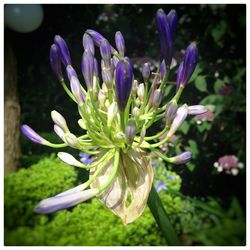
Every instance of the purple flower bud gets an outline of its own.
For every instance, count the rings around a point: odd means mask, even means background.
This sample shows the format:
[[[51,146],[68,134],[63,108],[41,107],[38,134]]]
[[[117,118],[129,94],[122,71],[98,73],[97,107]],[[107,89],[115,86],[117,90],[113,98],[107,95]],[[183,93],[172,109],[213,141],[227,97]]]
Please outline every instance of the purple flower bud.
[[[94,57],[95,50],[94,45],[94,43],[91,37],[86,33],[84,33],[83,38],[83,46],[85,51],[90,51]]]
[[[94,67],[94,58],[91,52],[87,51],[86,51],[83,53],[81,66],[82,72],[85,80],[86,86],[87,84],[88,89],[92,89],[93,85],[93,81]]]
[[[147,82],[150,76],[150,72],[151,74],[150,69],[150,64],[148,63],[144,63],[142,69],[142,75],[145,82]]]
[[[208,110],[205,106],[201,105],[192,105],[194,106],[189,106],[188,109],[188,114],[191,115],[200,115],[208,111]]]
[[[79,81],[77,77],[73,76],[72,75],[70,82],[71,90],[78,104],[80,105],[82,104],[84,100],[83,101],[82,95],[81,86]]]
[[[125,51],[125,43],[122,33],[119,31],[117,31],[115,35],[115,41],[117,50],[118,48],[119,54],[123,57],[124,57]]]
[[[100,45],[102,41],[103,40],[105,39],[101,34],[91,29],[89,29],[85,32],[88,33],[90,35],[93,40],[95,45],[99,47],[100,47]],[[112,53],[116,52],[116,51],[111,45],[111,51]]]
[[[152,104],[154,108],[158,108],[161,102],[163,94],[162,93],[160,89],[156,89],[158,90],[155,90],[153,95]]]
[[[30,140],[36,143],[46,145],[47,141],[36,133],[32,128],[25,124],[21,126],[21,130],[24,135]]]
[[[94,60],[94,67],[93,71],[95,76],[99,78],[99,70],[98,63],[95,57]]]
[[[77,74],[73,67],[70,65],[69,64],[66,68],[67,75],[70,82],[72,76],[75,76],[77,79]]]
[[[111,60],[111,64],[114,69],[116,68],[117,64],[119,61],[119,59],[115,56],[113,56]]]
[[[164,59],[161,64],[160,71],[160,76],[161,80],[163,80],[166,73],[166,64]]]
[[[106,39],[105,39],[101,41],[100,46],[100,50],[101,56],[104,61],[106,65],[110,65],[111,53],[111,47],[109,43]]]
[[[112,88],[112,84],[113,80],[112,73],[110,69],[111,68],[103,68],[102,71],[102,77],[103,81],[110,90]]]
[[[185,86],[190,78],[197,64],[198,58],[198,50],[195,43],[194,42],[190,44],[186,50],[184,57],[183,62],[179,67],[177,75],[177,81],[176,85],[177,87],[177,91],[180,86],[181,85]]]
[[[177,14],[175,10],[171,10],[168,14],[167,16],[169,21],[170,28],[173,35],[175,34],[177,22]]]
[[[129,96],[131,92],[133,77],[133,69],[131,64],[128,58],[124,58],[118,62],[116,69],[116,94],[119,110],[123,112],[125,110]]]
[[[176,115],[168,132],[167,136],[170,137],[176,132],[185,120],[187,116],[188,112],[188,109],[187,105],[184,105],[179,108],[178,109],[176,113]]]
[[[166,114],[165,112],[166,121],[166,125],[169,126],[170,126],[170,125],[175,117],[176,115],[176,114],[178,107],[176,101],[173,101],[169,103],[168,104],[166,108]]]
[[[159,9],[156,14],[156,25],[160,38],[160,60],[161,62],[164,58],[166,63],[168,65],[172,64],[171,63],[173,50],[173,35],[170,25],[168,17],[162,9]]]
[[[63,80],[63,77],[61,65],[60,56],[58,47],[54,44],[53,44],[50,49],[50,62],[52,69],[54,73],[60,82],[61,81]]]
[[[50,213],[67,208],[74,206],[93,197],[98,194],[98,189],[88,189],[88,190],[66,193],[63,195],[56,196],[48,198],[43,200],[36,206],[34,210],[35,212],[45,214]]]
[[[133,142],[134,138],[136,134],[136,124],[134,120],[132,119],[130,120],[129,120],[127,124],[125,129],[125,133],[127,141],[127,142],[130,146]]]
[[[169,161],[175,164],[184,164],[188,162],[192,157],[192,153],[188,151],[182,153],[181,154],[174,157],[169,158]]]
[[[58,46],[62,62],[65,66],[66,67],[67,65],[71,65],[72,64],[70,54],[66,43],[65,40],[58,35],[56,35],[54,39],[54,43]]]

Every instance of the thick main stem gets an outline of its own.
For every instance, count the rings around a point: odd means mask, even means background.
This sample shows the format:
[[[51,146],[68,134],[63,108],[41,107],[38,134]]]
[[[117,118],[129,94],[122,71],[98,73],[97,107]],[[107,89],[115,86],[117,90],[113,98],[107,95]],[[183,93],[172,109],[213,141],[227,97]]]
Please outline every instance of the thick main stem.
[[[162,204],[160,197],[159,197],[157,192],[154,187],[153,185],[148,199],[148,205],[154,217],[166,240],[168,245],[171,246],[176,246],[181,245],[177,235],[170,221]]]

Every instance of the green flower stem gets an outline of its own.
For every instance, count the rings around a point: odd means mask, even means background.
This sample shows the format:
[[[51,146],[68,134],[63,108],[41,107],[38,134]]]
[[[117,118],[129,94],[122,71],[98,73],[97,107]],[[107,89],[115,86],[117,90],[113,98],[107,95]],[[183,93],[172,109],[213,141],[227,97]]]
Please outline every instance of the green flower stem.
[[[164,139],[157,143],[151,144],[150,148],[155,148],[160,146],[164,144],[169,140],[170,136],[167,135]]]
[[[106,163],[112,156],[111,152],[109,150],[107,153],[103,155],[100,159],[89,165],[82,164],[84,165],[83,168],[93,168],[101,164],[102,164],[102,162]]]
[[[154,187],[153,185],[148,199],[148,205],[162,233],[165,238],[168,245],[171,246],[179,246],[181,245],[177,235],[167,215],[160,198],[157,192]]]
[[[116,51],[112,52],[112,54],[118,58],[120,61],[122,58],[118,52]]]
[[[125,131],[125,125],[124,114],[125,116],[124,112],[120,111],[120,127],[122,131]]]
[[[71,92],[66,85],[64,80],[61,80],[60,82],[65,91],[72,100],[77,103],[76,99],[75,98]]]
[[[184,87],[185,86],[181,84],[176,94],[172,99],[171,101],[174,101],[174,99],[177,103],[183,91]]]
[[[160,68],[160,64],[155,75],[155,77],[148,93],[147,94],[147,99],[146,103],[148,103],[147,107],[146,108],[146,113],[149,109],[149,105],[150,105],[149,101],[152,91],[153,90],[159,76]]]
[[[167,157],[157,150],[156,149],[152,149],[153,152],[164,160],[170,163],[173,163],[170,158]]]
[[[44,145],[55,148],[61,148],[69,146],[65,143],[60,144],[56,144],[49,142],[48,142]]]
[[[100,151],[92,151],[88,150],[85,148],[81,146],[80,145],[79,150],[80,150],[85,153],[91,155],[95,155],[100,153]]]
[[[119,150],[116,150],[114,155],[114,159],[113,168],[110,175],[108,179],[99,189],[99,193],[100,193],[110,185],[115,177],[119,166],[120,154]]]
[[[167,66],[166,71],[166,73],[164,77],[162,82],[161,83],[160,88],[159,86],[160,90],[163,90],[168,80],[169,72],[170,72],[170,68],[171,67]]]
[[[168,129],[168,126],[166,126],[162,131],[157,134],[153,136],[144,137],[144,139],[145,141],[154,140],[158,138],[164,134]]]

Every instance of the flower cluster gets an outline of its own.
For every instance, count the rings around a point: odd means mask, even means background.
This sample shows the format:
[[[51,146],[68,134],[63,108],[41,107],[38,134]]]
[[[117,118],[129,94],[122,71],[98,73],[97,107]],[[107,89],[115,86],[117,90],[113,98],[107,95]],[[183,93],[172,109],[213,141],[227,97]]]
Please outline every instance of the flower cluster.
[[[78,124],[85,131],[82,136],[77,136],[71,132],[64,117],[56,111],[51,111],[51,116],[54,123],[54,130],[64,143],[54,144],[41,137],[27,125],[22,125],[22,131],[31,141],[55,148],[71,147],[92,156],[91,161],[85,158],[82,163],[66,152],[58,152],[58,158],[70,165],[91,170],[88,181],[76,187],[40,202],[34,210],[40,213],[49,213],[73,206],[90,198],[96,196],[114,213],[122,219],[125,224],[132,222],[142,214],[147,203],[148,196],[152,186],[153,174],[148,151],[153,152],[167,162],[175,164],[184,164],[191,159],[191,152],[184,152],[179,155],[167,157],[156,149],[165,144],[176,132],[189,115],[198,115],[207,111],[206,107],[199,105],[189,106],[185,104],[178,106],[179,99],[196,66],[198,58],[198,49],[193,41],[187,48],[183,60],[179,67],[176,80],[176,93],[168,103],[162,104],[164,89],[167,84],[172,58],[174,37],[177,23],[176,11],[172,10],[167,14],[161,9],[156,12],[156,25],[160,40],[160,65],[156,72],[151,72],[150,63],[145,63],[142,68],[143,83],[139,83],[133,76],[133,66],[130,60],[126,55],[125,39],[119,30],[115,35],[115,48],[97,31],[89,29],[84,33],[82,41],[84,51],[82,56],[81,69],[87,88],[82,85],[74,68],[68,47],[64,39],[56,35],[50,50],[50,60],[52,69],[65,91],[76,104],[80,117]],[[160,119],[165,120],[165,127],[159,133],[152,135],[147,134],[147,129]],[[95,59],[96,47],[99,51],[101,56],[100,63]],[[66,68],[67,81],[64,76],[62,66]],[[164,139],[158,139],[164,135]],[[67,80],[70,84],[68,88]]]
[[[236,156],[232,155],[226,155],[224,156],[219,158],[217,162],[214,163],[214,166],[217,170],[219,172],[225,171],[227,174],[231,174],[235,176],[238,175],[240,169],[244,168],[244,164],[241,162],[239,162],[239,160]]]

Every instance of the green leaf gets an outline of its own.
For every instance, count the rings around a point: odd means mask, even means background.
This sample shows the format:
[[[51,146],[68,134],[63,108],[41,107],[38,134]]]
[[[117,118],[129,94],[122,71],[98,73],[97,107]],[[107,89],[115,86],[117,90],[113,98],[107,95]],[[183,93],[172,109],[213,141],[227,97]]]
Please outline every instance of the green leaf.
[[[195,86],[199,91],[203,92],[207,92],[207,83],[204,76],[198,76],[195,80]]]
[[[219,91],[224,84],[224,83],[221,79],[217,79],[215,83],[214,84],[214,91],[217,95],[219,92]]]
[[[191,172],[195,169],[195,165],[193,163],[189,162],[186,164],[186,165],[190,172],[191,170]]]
[[[192,76],[189,81],[190,82],[194,81],[203,70],[201,66],[199,65],[201,64],[197,64],[197,65],[192,75]]]
[[[190,126],[190,124],[188,122],[184,121],[180,129],[185,135],[188,133]]]
[[[195,141],[190,139],[188,142],[190,146],[192,154],[194,155],[194,158],[199,152],[199,150],[196,142]]]

